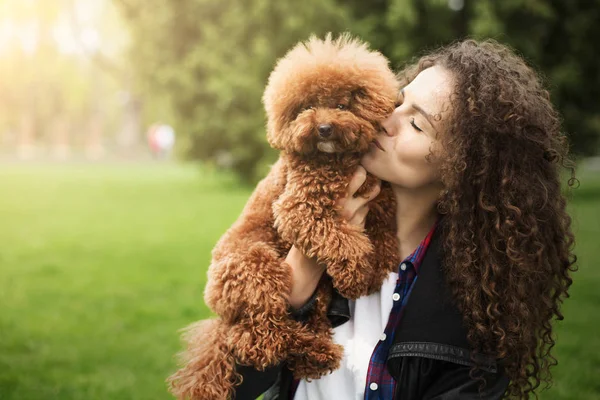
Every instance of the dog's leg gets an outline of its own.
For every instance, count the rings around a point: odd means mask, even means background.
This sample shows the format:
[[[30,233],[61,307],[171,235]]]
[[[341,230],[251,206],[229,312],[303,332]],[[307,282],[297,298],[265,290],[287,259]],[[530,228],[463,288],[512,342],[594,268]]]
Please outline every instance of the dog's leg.
[[[234,323],[244,309],[248,308],[259,307],[261,312],[267,307],[285,310],[287,305],[287,295],[291,290],[292,281],[290,267],[282,264],[281,241],[274,226],[272,212],[272,204],[282,191],[285,183],[285,175],[283,161],[279,160],[272,168],[268,176],[259,183],[238,219],[219,240],[212,252],[212,261],[208,271],[208,279],[204,294],[206,304],[229,323]]]
[[[213,269],[209,273],[211,277],[205,289],[205,300],[227,323],[233,324],[238,322],[247,313],[263,314],[278,317],[286,315],[288,308],[288,299],[292,286],[292,273],[291,268],[280,256],[279,252],[273,249],[270,243],[255,242],[251,239],[242,239],[238,240],[239,251],[222,260],[219,264],[210,265]]]
[[[311,327],[290,317],[280,318],[265,314],[256,314],[250,312],[231,327],[228,338],[236,360],[239,364],[249,365],[259,370],[275,365],[290,358],[301,348],[303,353],[311,349],[320,348],[327,353],[328,349],[322,347],[317,334]],[[328,364],[324,363],[320,368],[327,369]],[[323,354],[318,357],[325,358],[328,354]]]
[[[290,355],[288,358],[288,366],[296,378],[309,379],[316,379],[329,373],[339,368],[344,350],[342,346],[333,342],[333,333],[331,324],[327,317],[327,310],[331,296],[331,292],[332,288],[330,279],[324,277],[319,284],[315,308],[305,325],[314,334],[312,339],[308,342],[305,340],[293,340],[290,350]]]
[[[220,323],[228,327],[226,332],[221,330],[222,326],[213,322],[207,323],[203,322],[189,331],[185,366],[170,378],[173,393],[181,398],[198,399],[226,399],[231,397],[233,388],[239,377],[235,372],[236,353],[241,364],[264,366],[275,364],[287,356],[285,338],[276,337],[278,332],[291,332],[292,328],[279,329],[294,322],[288,317],[288,299],[292,283],[291,267],[283,262],[282,254],[286,244],[282,244],[273,225],[272,204],[285,186],[285,165],[280,159],[272,168],[268,176],[259,183],[237,221],[221,238],[213,250],[204,297],[210,308],[221,316]],[[253,358],[254,363],[243,363]]]
[[[259,370],[287,361],[290,368],[299,376],[307,378],[316,378],[324,375],[338,368],[343,354],[343,348],[332,341],[332,334],[331,325],[326,315],[331,287],[330,279],[323,279],[319,285],[315,308],[307,321],[303,322],[296,321],[289,317],[283,318],[274,318],[270,315],[247,312],[242,319],[230,327],[228,338],[228,346],[233,349],[236,362],[254,367]]]
[[[346,298],[357,298],[367,293],[372,273],[372,267],[369,263],[367,256],[373,251],[373,246],[362,228],[353,225],[340,216],[334,202],[335,195],[319,195],[310,193],[314,188],[300,187],[297,182],[302,183],[303,178],[288,179],[288,184],[279,198],[273,205],[275,224],[281,237],[292,242],[297,247],[308,257],[315,257],[318,261],[327,265],[327,272],[333,279],[333,286]]]

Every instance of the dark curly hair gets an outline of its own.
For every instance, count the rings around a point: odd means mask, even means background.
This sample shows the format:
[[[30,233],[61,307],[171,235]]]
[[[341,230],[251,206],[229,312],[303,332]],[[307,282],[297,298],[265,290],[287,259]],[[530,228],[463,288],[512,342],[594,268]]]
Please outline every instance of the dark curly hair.
[[[475,352],[495,355],[510,380],[507,397],[526,399],[544,382],[548,388],[552,381],[549,368],[558,362],[551,352],[555,342],[552,325],[554,319],[563,320],[560,307],[572,282],[570,275],[577,259],[572,250],[574,242],[570,218],[566,210],[566,199],[561,190],[561,169],[570,170],[569,188],[576,183],[574,164],[568,157],[568,140],[561,130],[560,119],[538,74],[510,49],[494,41],[465,40],[442,48],[422,57],[399,74],[402,88],[421,71],[434,65],[443,67],[453,75],[455,85],[450,103],[452,108],[446,131],[439,139],[441,146],[441,174],[445,189],[439,198],[438,209],[444,216],[441,223],[444,249],[444,266],[448,282],[458,306],[462,312],[469,340]]]

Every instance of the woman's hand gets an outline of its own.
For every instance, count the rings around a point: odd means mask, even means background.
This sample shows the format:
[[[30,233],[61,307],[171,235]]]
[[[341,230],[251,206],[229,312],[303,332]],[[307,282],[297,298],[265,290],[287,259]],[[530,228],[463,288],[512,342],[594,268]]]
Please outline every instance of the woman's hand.
[[[341,208],[341,215],[351,224],[364,229],[366,218],[369,211],[368,203],[378,195],[381,189],[381,181],[377,179],[377,183],[373,188],[366,196],[354,196],[357,191],[367,179],[367,173],[363,166],[359,166],[353,175],[347,189],[346,195],[338,200],[336,204]]]
[[[289,297],[289,303],[293,308],[298,309],[305,304],[314,292],[322,275],[327,267],[323,264],[319,264],[314,258],[308,258],[298,249],[294,246],[292,246],[285,260],[292,270],[292,290]],[[341,215],[351,224],[364,229],[366,217],[369,211],[368,202],[375,198],[380,192],[380,180],[366,197],[355,197],[353,196],[366,180],[367,176],[366,170],[360,165],[353,175],[347,189],[346,195],[338,200],[337,204],[340,208]]]

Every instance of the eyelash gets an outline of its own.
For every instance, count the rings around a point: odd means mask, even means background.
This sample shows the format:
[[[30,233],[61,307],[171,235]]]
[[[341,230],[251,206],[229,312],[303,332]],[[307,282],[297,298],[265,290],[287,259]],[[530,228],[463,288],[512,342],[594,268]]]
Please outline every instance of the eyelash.
[[[412,118],[410,122],[410,123],[413,127],[416,130],[420,132],[423,132],[423,130],[416,125],[414,121],[414,118]]]

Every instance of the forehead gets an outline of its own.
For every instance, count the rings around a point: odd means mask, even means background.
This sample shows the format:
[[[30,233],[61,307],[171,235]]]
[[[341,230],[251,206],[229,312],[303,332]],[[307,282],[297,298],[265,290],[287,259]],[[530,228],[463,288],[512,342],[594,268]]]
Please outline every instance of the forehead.
[[[448,110],[449,100],[451,94],[453,81],[450,72],[439,66],[433,66],[422,71],[404,88],[405,96],[410,102],[418,105],[432,115],[442,114]]]

